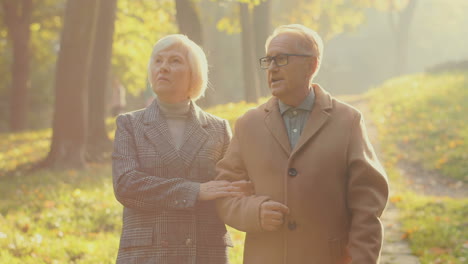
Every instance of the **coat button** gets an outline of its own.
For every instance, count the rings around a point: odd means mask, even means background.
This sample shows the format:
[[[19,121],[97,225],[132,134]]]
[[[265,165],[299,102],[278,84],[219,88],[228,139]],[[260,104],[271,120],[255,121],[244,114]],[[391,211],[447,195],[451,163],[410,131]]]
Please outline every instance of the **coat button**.
[[[188,238],[187,238],[185,242],[186,246],[190,247],[191,246],[193,245],[192,239]]]
[[[288,224],[288,229],[291,231],[295,230],[297,226],[296,227],[296,222],[294,221],[289,221]]]
[[[166,240],[162,241],[161,241],[160,245],[161,243],[161,247],[166,248],[169,246],[169,245],[168,241],[164,241]]]
[[[297,175],[297,170],[294,168],[289,168],[288,171],[288,175],[292,177],[298,176]]]

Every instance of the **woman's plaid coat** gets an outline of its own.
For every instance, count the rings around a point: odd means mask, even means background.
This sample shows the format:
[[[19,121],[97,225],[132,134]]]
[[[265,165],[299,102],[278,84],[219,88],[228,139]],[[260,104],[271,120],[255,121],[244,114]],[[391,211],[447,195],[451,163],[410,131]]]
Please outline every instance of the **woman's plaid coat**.
[[[227,121],[206,113],[192,102],[185,130],[185,136],[182,146],[177,150],[174,145],[164,115],[160,110],[156,100],[145,109],[120,115],[117,119],[117,127],[114,144],[113,161],[113,180],[115,196],[123,206],[123,225],[117,263],[195,264],[228,264],[226,246],[233,246],[224,225],[218,218],[213,201],[197,202],[200,183],[213,180],[215,176],[215,164],[223,157],[232,136]]]

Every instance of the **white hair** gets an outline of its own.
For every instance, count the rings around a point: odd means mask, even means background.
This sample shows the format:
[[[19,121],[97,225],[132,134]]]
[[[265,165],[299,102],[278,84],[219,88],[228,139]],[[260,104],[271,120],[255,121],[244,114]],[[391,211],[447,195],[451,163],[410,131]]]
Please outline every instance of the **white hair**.
[[[296,42],[297,47],[305,52],[310,52],[314,55],[317,60],[317,67],[311,79],[315,76],[319,69],[321,64],[323,51],[323,42],[321,37],[313,30],[303,25],[299,24],[291,24],[287,25],[283,25],[276,28],[272,34],[267,38],[265,46],[266,52],[272,39],[281,34],[286,33],[291,33],[299,37],[301,41]]]
[[[159,52],[168,48],[181,47],[187,52],[186,55],[191,71],[191,77],[189,91],[189,98],[195,101],[204,96],[208,83],[208,64],[206,56],[201,47],[191,40],[186,35],[178,34],[172,34],[162,38],[154,45],[148,65],[148,78],[151,85],[153,85],[151,78],[152,73],[151,70],[153,67],[155,57]]]

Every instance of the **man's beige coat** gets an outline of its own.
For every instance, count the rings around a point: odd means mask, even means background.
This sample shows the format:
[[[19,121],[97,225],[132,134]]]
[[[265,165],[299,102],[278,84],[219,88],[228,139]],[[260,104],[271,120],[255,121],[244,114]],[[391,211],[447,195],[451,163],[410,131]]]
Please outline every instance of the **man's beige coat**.
[[[386,175],[376,156],[367,136],[362,116],[357,110],[335,99],[317,85],[313,85],[316,96],[315,103],[297,145],[291,150],[283,119],[279,112],[277,98],[272,98],[266,103],[248,112],[237,121],[233,138],[225,156],[217,165],[218,180],[225,179],[232,181],[244,179],[252,180],[256,195],[243,198],[226,198],[217,201],[218,213],[225,223],[237,229],[247,232],[244,253],[244,264],[300,264],[326,264],[347,263],[370,264],[378,263],[382,242],[383,230],[379,218],[386,205],[388,197],[388,187]],[[260,224],[259,212],[260,204],[269,199],[283,203],[289,207],[290,212],[280,230],[271,232],[263,231]]]

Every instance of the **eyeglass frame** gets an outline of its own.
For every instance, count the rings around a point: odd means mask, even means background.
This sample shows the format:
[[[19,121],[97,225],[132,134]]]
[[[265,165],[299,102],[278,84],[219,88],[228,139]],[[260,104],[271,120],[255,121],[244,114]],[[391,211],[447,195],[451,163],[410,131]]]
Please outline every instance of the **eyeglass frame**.
[[[314,57],[314,55],[302,54],[280,53],[282,54],[278,54],[275,56],[266,56],[259,59],[260,68],[265,70],[269,68],[273,60],[277,67],[281,67],[289,64],[289,58],[290,56],[307,57]],[[277,62],[276,59],[277,56],[283,56],[285,55],[286,57],[286,64],[280,65],[279,66]],[[262,67],[262,60],[266,59],[269,58],[270,60],[270,61],[267,67]]]

